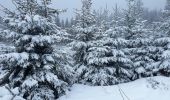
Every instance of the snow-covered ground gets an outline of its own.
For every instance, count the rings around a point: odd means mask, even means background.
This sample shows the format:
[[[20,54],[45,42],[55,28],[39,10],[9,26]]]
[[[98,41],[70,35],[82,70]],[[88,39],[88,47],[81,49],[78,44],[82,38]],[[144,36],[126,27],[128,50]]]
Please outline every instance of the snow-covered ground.
[[[69,92],[64,96],[59,99],[60,100],[170,100],[170,78],[165,77],[161,76],[157,76],[159,77],[154,77],[150,78],[140,79],[133,82],[118,85],[108,86],[88,86],[84,85],[76,84],[72,87],[70,92]]]
[[[61,100],[170,100],[170,78],[165,77],[161,76],[157,76],[159,77],[154,77],[142,79],[132,82],[123,84],[110,86],[90,86],[78,84],[73,85],[70,92],[67,92],[67,94],[58,99]],[[12,96],[13,97],[9,91],[4,87],[0,87],[0,100],[11,100]],[[12,92],[17,94],[17,89],[13,89]],[[16,99],[19,100],[21,99]]]

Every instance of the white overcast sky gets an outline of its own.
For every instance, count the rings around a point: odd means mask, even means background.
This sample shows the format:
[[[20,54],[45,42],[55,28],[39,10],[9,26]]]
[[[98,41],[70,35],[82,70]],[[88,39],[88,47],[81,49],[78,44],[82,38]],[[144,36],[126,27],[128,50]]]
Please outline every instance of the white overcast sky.
[[[66,8],[68,9],[66,13],[61,16],[62,17],[65,19],[65,18],[69,18],[73,16],[74,16],[74,9],[76,8],[80,8],[81,6],[81,0],[51,0],[54,2],[52,6],[55,8],[65,9]],[[94,9],[105,8],[107,4],[108,9],[112,9],[115,5],[116,3],[119,7],[120,8],[126,8],[126,3],[125,1],[127,0],[93,0],[93,7]],[[165,3],[166,0],[143,0],[144,4],[144,6],[150,9],[162,9],[164,7]],[[4,5],[5,7],[10,8],[13,10],[13,7],[11,1],[13,0],[0,0],[0,4]]]

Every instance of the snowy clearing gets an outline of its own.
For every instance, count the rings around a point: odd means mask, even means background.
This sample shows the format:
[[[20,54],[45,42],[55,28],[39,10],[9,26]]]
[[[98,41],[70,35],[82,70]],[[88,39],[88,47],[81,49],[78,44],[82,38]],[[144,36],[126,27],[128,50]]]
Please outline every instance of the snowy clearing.
[[[165,77],[161,76],[157,76],[159,77],[144,78],[146,79],[140,79],[136,81],[119,85],[109,86],[98,86],[92,87],[94,86],[88,86],[84,85],[76,84],[71,88],[71,92],[68,92],[67,95],[63,96],[58,100],[170,100],[170,78]],[[130,99],[127,99],[125,95],[124,94],[124,99],[122,97],[120,94],[119,87],[121,88],[128,97]]]

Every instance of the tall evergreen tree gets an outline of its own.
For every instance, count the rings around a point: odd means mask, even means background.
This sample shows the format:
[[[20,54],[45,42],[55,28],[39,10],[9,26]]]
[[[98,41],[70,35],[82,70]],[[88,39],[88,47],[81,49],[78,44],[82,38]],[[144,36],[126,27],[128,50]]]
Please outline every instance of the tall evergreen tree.
[[[138,1],[132,0],[128,0],[128,8],[125,12],[125,21],[124,19],[125,25],[125,29],[124,34],[126,39],[128,40],[127,51],[125,51],[128,56],[129,54],[129,57],[127,57],[133,61],[133,67],[131,70],[135,73],[133,78],[135,79],[138,78],[142,77],[146,77],[152,74],[152,71],[151,73],[148,71],[151,71],[154,65],[153,65],[157,60],[158,55],[156,55],[156,53],[160,53],[158,48],[154,45],[152,43],[153,38],[151,37],[150,36],[150,31],[145,27],[145,23],[146,21],[142,19],[142,8],[141,3],[143,3]],[[140,3],[140,8],[139,6]]]
[[[161,24],[159,31],[160,29],[161,34],[165,34],[166,36],[170,36],[170,27],[169,29],[170,23],[170,0],[167,0],[166,3],[165,9],[164,9],[163,13],[163,17],[162,26]]]
[[[65,28],[65,22],[62,18],[61,25],[62,26],[60,27]]]
[[[159,48],[155,54],[156,57],[157,55],[157,63],[154,64],[157,65],[153,67],[153,72],[154,70],[157,75],[161,75],[170,76],[170,72],[169,63],[170,65],[169,60],[169,53],[170,51],[169,46],[170,44],[169,37],[160,37],[154,40],[156,41],[153,42],[156,47]]]
[[[145,21],[143,20],[142,19],[140,15],[141,15],[141,12],[137,10],[136,11],[137,5],[135,1],[136,0],[127,0],[128,4],[128,8],[129,9],[125,10],[124,15],[125,15],[124,20],[125,30],[125,34],[124,34],[126,39],[134,39],[144,36],[142,35],[146,35],[142,33],[145,33],[145,28],[144,30],[145,26]]]
[[[126,44],[126,41],[123,39],[115,39],[115,34],[114,36],[106,32],[105,34],[105,30],[100,30],[100,28],[95,25],[95,18],[91,12],[91,4],[92,4],[91,0],[83,0],[82,3],[83,3],[82,10],[81,9],[79,14],[78,12],[79,17],[78,22],[75,28],[75,32],[77,33],[76,38],[76,39],[73,43],[73,48],[75,51],[76,70],[79,74],[79,81],[85,83],[89,83],[93,85],[106,85],[117,84],[117,83],[130,81],[130,79],[132,75],[131,71],[129,70],[131,66],[130,65],[131,62],[123,52],[123,51],[118,48],[120,48]]]
[[[143,19],[143,15],[144,9],[142,0],[136,0],[135,2],[135,6],[136,10],[135,8],[137,14],[139,14]]]
[[[65,22],[65,27],[68,27],[66,28],[70,27],[70,24],[68,18],[67,18]]]
[[[58,14],[55,19],[55,22],[57,26],[61,27],[61,24],[60,19]]]
[[[74,27],[74,33],[76,33],[76,40],[72,43],[74,51],[76,52],[74,56],[76,64],[76,68],[75,68],[78,73],[79,73],[80,78],[81,82],[82,80],[85,81],[84,77],[85,73],[88,69],[89,68],[90,70],[90,67],[88,67],[88,62],[86,57],[89,51],[89,47],[90,49],[93,45],[92,41],[96,39],[97,34],[95,26],[95,18],[93,14],[91,12],[92,0],[82,0],[82,6],[81,10],[77,10],[76,14],[77,18],[77,21],[75,26]]]
[[[169,11],[170,9],[170,0],[166,0],[165,10]]]
[[[160,58],[160,64],[157,68],[158,72],[163,75],[170,76],[170,68],[169,66],[170,62],[169,64],[170,56],[169,58],[170,46],[169,48],[170,44],[169,38],[170,36],[170,27],[169,29],[170,23],[170,0],[167,0],[166,3],[165,8],[163,12],[163,20],[159,29],[159,31],[162,36],[162,37],[157,39],[155,43],[157,43],[157,45],[162,47],[163,49],[163,51]]]
[[[6,75],[0,79],[0,85],[9,85],[10,90],[16,88],[19,92],[15,94],[14,100],[18,96],[25,99],[32,100],[53,100],[57,98],[63,94],[67,90],[68,86],[72,84],[74,80],[73,76],[72,68],[68,65],[63,57],[59,54],[54,51],[53,45],[56,41],[60,41],[61,37],[64,33],[56,25],[53,19],[54,14],[58,13],[58,10],[51,9],[47,6],[50,2],[51,4],[51,0],[41,0],[42,3],[39,3],[35,0],[13,0],[17,8],[17,12],[13,15],[7,15],[7,18],[5,18],[5,22],[9,25],[8,29],[1,33],[7,35],[7,37],[13,37],[15,41],[16,52],[12,53],[4,54],[0,55],[1,60],[0,61],[3,66],[1,66],[4,71],[6,71]]]
[[[81,10],[77,12],[77,15],[78,17],[76,26],[74,27],[75,29],[76,34],[77,32],[76,36],[76,40],[79,42],[76,43],[78,47],[77,48],[77,53],[75,59],[76,57],[76,62],[79,63],[85,64],[86,62],[84,60],[84,56],[87,51],[87,47],[88,47],[87,45],[88,41],[92,41],[94,38],[94,26],[93,28],[95,20],[93,15],[91,13],[91,7],[92,3],[91,1],[93,0],[83,0],[82,2],[83,6],[82,4],[82,8]]]

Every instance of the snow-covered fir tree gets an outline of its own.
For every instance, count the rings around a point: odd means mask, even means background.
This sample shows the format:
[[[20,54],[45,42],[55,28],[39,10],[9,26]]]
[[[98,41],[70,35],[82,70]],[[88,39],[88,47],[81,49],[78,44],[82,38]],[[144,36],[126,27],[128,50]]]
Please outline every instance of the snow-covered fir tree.
[[[159,59],[160,63],[159,66],[157,68],[158,73],[162,75],[169,76],[170,76],[170,68],[169,66],[170,62],[169,64],[170,57],[169,59],[170,46],[169,48],[170,44],[169,38],[170,36],[170,27],[169,29],[170,23],[170,0],[166,0],[165,10],[164,8],[163,13],[163,19],[160,26],[157,27],[159,27],[159,31],[158,31],[161,37],[159,37],[159,38],[154,41],[156,41],[155,44],[157,44],[160,48],[161,46],[163,50],[161,54],[160,61]]]
[[[159,29],[159,31],[162,33],[160,34],[164,34],[164,36],[170,36],[170,27],[169,29],[170,23],[170,0],[167,0],[166,2],[165,9],[163,11],[163,17],[162,24]]]
[[[137,2],[134,0],[127,0],[128,6],[127,10],[125,10],[124,15],[124,20],[125,32],[124,34],[125,38],[129,40],[130,39],[135,39],[141,37],[143,37],[145,32],[145,28],[144,30],[145,24],[145,20],[142,20],[141,15],[140,17],[141,13],[139,12],[142,12],[135,9],[139,8],[137,6]]]
[[[151,31],[148,29],[147,28],[145,23],[146,21],[142,19],[142,7],[143,6],[139,7],[139,3],[143,3],[141,1],[129,0],[128,0],[128,8],[125,12],[124,29],[124,36],[128,41],[128,43],[126,47],[125,54],[129,55],[129,57],[127,57],[133,61],[133,67],[131,70],[135,72],[133,79],[139,78],[142,77],[146,77],[151,75],[155,72],[152,72],[153,67],[155,67],[154,63],[158,62],[157,57],[160,56],[156,54],[158,54],[162,51],[154,45],[153,44],[153,40],[154,40],[151,36]]]
[[[117,30],[110,30],[105,32],[103,37],[99,40],[98,39],[98,44],[96,43],[97,45],[93,50],[91,58],[94,64],[97,63],[98,66],[95,67],[101,67],[100,70],[103,70],[101,76],[101,80],[102,79],[104,83],[105,81],[104,85],[116,84],[124,82],[127,82],[131,80],[133,75],[132,64],[132,62],[125,53],[125,48],[128,42],[129,41],[127,41],[119,35],[117,34],[121,34],[121,31],[118,32]],[[97,76],[101,75],[99,73],[99,75],[95,75]],[[113,29],[112,27],[111,29]],[[111,78],[111,82],[110,80]],[[96,61],[98,62],[95,62]]]
[[[60,27],[61,25],[60,18],[58,14],[55,18],[55,21],[56,25]]]
[[[110,21],[111,17],[110,19],[111,14],[110,14],[108,9],[106,4],[106,7],[103,9],[98,10],[94,10],[93,13],[95,16],[94,16],[96,20],[96,25],[102,29],[103,30],[107,30],[110,26],[111,22]]]
[[[73,49],[75,50],[75,54],[76,70],[79,74],[79,82],[81,82],[87,84],[89,83],[93,85],[106,85],[117,84],[117,83],[130,81],[131,76],[132,78],[132,73],[130,70],[131,65],[131,61],[127,57],[120,48],[124,46],[127,42],[125,40],[120,38],[121,39],[113,38],[116,36],[114,32],[112,33],[106,32],[95,25],[95,19],[92,13],[91,12],[91,4],[92,4],[91,0],[83,0],[82,3],[83,3],[82,10],[80,10],[78,22],[75,28],[76,36],[76,40],[72,43],[73,45]]]
[[[8,29],[4,30],[1,34],[5,34],[7,38],[14,39],[16,49],[16,53],[12,53],[4,54],[0,55],[1,60],[0,61],[2,65],[1,68],[7,73],[0,80],[0,85],[6,85],[11,89],[15,89],[19,91],[15,93],[13,99],[18,100],[17,98],[19,97],[23,99],[32,100],[53,100],[64,94],[67,90],[70,85],[74,82],[74,76],[72,68],[69,65],[64,57],[58,53],[55,52],[53,44],[60,41],[65,32],[61,31],[59,27],[54,23],[53,17],[59,10],[50,9],[47,5],[51,3],[51,0],[40,0],[41,2],[34,0],[14,0],[15,6],[16,4],[17,9],[16,13],[12,14],[8,13],[6,18],[3,18],[8,25]],[[57,47],[58,49],[61,47]]]
[[[96,40],[97,35],[95,23],[96,22],[95,19],[94,15],[91,12],[92,0],[83,0],[82,2],[82,6],[81,10],[77,10],[77,23],[74,27],[75,30],[74,31],[76,35],[76,40],[72,42],[73,46],[74,51],[75,49],[74,59],[75,57],[76,66],[76,70],[79,74],[80,78],[79,79],[86,82],[88,80],[85,80],[85,73],[86,73],[91,69],[93,68],[89,67],[87,59],[87,55],[89,52],[89,48],[93,47],[94,44],[92,42]]]
[[[133,69],[131,70],[134,70],[134,75],[133,79],[137,79],[143,77],[156,76],[158,72],[158,70],[156,70],[159,65],[161,57],[162,51],[163,53],[163,48],[155,42],[155,38],[151,39],[152,38],[139,38],[141,39],[133,40],[132,42],[132,40],[127,44],[130,44],[132,47],[128,48],[126,54],[130,54],[129,57],[133,62]],[[132,45],[133,43],[133,46]]]
[[[75,50],[74,58],[76,63],[76,68],[77,66],[76,70],[78,71],[79,69],[79,74],[81,74],[80,76],[81,78],[84,74],[85,69],[87,69],[87,62],[85,58],[85,56],[87,53],[89,48],[91,47],[89,43],[94,40],[95,40],[95,33],[96,33],[94,29],[95,25],[94,27],[95,19],[92,13],[91,12],[92,0],[82,0],[82,6],[81,10],[77,10],[76,14],[77,14],[76,16],[77,20],[76,25],[74,27],[74,32],[76,35],[76,39],[70,44],[73,46],[73,50]]]
[[[100,66],[103,66],[103,69],[106,71],[104,75],[107,76],[105,79],[109,79],[108,77],[112,78],[112,81],[105,80],[105,85],[111,84],[115,84],[132,80],[133,73],[132,66],[133,66],[132,62],[125,53],[127,44],[128,42],[124,37],[124,33],[125,29],[123,25],[123,18],[121,18],[121,13],[116,5],[114,10],[114,14],[112,19],[112,26],[107,30],[102,33],[101,39],[98,40],[98,47],[99,51],[95,51],[95,50],[92,52],[97,52],[97,54],[93,55],[94,59],[100,58],[100,60],[98,62]],[[107,73],[108,68],[111,72]],[[98,56],[95,56],[96,55]]]
[[[153,67],[152,71],[156,71],[153,73],[156,73],[158,75],[163,75],[168,76],[170,75],[170,71],[169,64],[170,64],[169,61],[169,51],[170,51],[169,47],[170,43],[169,39],[170,39],[169,37],[160,37],[162,38],[157,38],[153,41],[153,45],[156,46],[158,51],[155,53],[155,58],[157,54],[157,62],[154,64],[157,65]]]
[[[106,29],[106,33],[107,33],[112,37],[111,35],[113,35],[113,37],[120,37],[118,38],[122,37],[123,39],[124,35],[125,31],[124,33],[125,29],[124,24],[124,19],[122,17],[122,13],[118,7],[119,6],[115,5],[114,12],[112,18],[111,25],[107,31]]]

